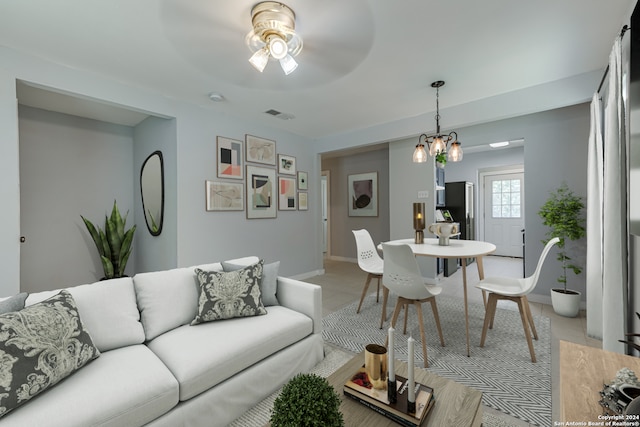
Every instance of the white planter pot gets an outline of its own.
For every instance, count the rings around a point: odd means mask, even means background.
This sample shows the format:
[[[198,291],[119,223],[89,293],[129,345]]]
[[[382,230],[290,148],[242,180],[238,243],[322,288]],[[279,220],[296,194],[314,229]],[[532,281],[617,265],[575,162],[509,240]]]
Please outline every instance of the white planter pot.
[[[552,305],[555,312],[560,315],[567,317],[576,317],[579,312],[581,297],[581,292],[569,290],[565,294],[563,289],[552,289],[551,292]]]

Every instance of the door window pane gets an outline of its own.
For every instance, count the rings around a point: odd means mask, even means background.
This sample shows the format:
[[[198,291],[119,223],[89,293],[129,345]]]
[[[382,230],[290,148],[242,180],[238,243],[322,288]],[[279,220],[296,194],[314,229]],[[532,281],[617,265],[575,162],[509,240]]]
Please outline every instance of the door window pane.
[[[492,216],[495,218],[521,218],[521,179],[513,179],[511,180],[495,180],[492,184]]]

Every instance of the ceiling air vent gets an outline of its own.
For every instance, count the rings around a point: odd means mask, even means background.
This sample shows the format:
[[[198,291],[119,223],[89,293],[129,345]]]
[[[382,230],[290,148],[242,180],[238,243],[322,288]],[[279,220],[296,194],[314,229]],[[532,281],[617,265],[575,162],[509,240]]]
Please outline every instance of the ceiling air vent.
[[[283,113],[277,110],[273,109],[268,109],[270,110],[265,111],[265,113],[273,116],[283,120],[290,120],[295,118],[295,116],[291,114],[285,113]]]

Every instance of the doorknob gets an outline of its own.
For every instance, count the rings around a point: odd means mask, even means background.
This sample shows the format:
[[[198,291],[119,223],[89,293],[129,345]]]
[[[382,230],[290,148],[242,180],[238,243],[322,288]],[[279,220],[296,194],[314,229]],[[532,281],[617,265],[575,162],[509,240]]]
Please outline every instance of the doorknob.
[[[26,237],[25,236],[21,236],[20,238],[20,242],[23,243],[26,241]]]

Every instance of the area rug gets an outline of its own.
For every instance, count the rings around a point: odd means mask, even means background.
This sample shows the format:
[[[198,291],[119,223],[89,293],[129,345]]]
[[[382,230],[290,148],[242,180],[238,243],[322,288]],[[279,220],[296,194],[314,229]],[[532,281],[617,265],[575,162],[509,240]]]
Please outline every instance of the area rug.
[[[281,391],[277,391],[265,399],[253,408],[230,424],[229,427],[264,427],[269,422],[274,402]],[[323,377],[329,376],[353,357],[353,354],[342,351],[325,344],[325,357],[311,372]],[[513,424],[501,417],[484,413],[482,427],[513,427]],[[345,426],[348,427],[361,427],[359,426]]]
[[[484,348],[479,347],[484,317],[484,305],[469,303],[469,319],[471,343],[471,356],[467,358],[464,309],[463,299],[439,294],[437,304],[446,347],[441,347],[429,303],[423,305],[429,367],[430,372],[474,388],[483,392],[483,404],[534,425],[547,426],[551,417],[551,344],[550,321],[547,317],[533,317],[540,340],[533,342],[538,363],[532,363],[518,311],[497,309],[493,330],[489,330]],[[360,314],[356,314],[357,301],[323,318],[323,336],[325,341],[352,352],[360,353],[368,343],[384,344],[390,321],[386,323],[384,329],[379,329],[381,303],[376,303],[374,293],[366,297]],[[423,359],[416,313],[413,307],[409,310],[409,321],[407,334],[418,340],[415,353],[417,366],[423,367]],[[396,358],[407,361],[407,339],[401,335],[404,315],[401,314],[396,325],[395,348]],[[392,293],[387,311],[390,317],[396,300]]]

